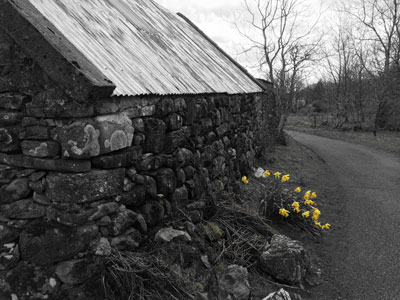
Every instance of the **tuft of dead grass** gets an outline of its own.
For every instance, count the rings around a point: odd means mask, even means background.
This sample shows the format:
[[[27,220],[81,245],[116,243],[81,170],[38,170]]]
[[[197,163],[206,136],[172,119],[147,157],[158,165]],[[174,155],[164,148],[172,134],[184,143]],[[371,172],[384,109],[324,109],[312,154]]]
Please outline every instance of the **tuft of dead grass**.
[[[178,274],[174,273],[160,257],[149,253],[127,252],[115,251],[108,257],[103,283],[106,295],[106,299],[119,300],[168,300],[195,299],[186,288],[184,281]]]

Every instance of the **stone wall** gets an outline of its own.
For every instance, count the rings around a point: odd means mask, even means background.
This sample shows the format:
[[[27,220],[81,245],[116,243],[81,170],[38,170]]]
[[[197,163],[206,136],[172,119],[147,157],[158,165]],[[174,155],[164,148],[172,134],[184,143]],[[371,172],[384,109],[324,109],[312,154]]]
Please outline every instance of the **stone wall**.
[[[255,155],[268,143],[272,143],[277,121],[273,111],[273,97],[267,93],[240,95],[213,94],[209,95],[112,97],[107,99],[89,99],[83,102],[72,99],[55,83],[4,34],[0,32],[0,299],[100,299],[102,262],[113,248],[134,250],[146,236],[149,230],[160,223],[178,207],[185,208],[194,224],[200,222],[203,215],[195,200],[218,201],[218,193],[237,182],[254,164]]]

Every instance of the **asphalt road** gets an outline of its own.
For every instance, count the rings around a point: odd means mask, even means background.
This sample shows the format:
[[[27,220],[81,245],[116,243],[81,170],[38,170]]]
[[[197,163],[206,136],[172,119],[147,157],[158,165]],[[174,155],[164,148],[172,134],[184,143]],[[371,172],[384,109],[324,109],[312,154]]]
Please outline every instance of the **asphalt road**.
[[[294,139],[317,153],[325,162],[338,182],[340,187],[344,189],[343,205],[348,217],[340,237],[346,246],[346,250],[332,247],[331,251],[339,251],[336,256],[336,261],[332,262],[338,270],[336,279],[341,282],[344,290],[340,299],[347,300],[400,300],[400,158],[396,156],[385,152],[381,152],[364,146],[326,138],[293,131],[286,131]],[[327,296],[326,300],[335,300]]]

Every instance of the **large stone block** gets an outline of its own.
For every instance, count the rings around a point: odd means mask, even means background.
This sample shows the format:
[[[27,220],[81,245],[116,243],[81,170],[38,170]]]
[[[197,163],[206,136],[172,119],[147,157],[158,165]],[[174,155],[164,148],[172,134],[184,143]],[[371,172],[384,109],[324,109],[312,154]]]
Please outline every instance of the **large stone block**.
[[[0,163],[1,163],[13,166],[31,169],[46,170],[62,172],[70,172],[77,173],[86,172],[90,171],[91,167],[90,161],[74,160],[50,159],[39,158],[22,155],[17,154],[15,155],[0,153]]]
[[[0,109],[0,124],[7,125],[11,125],[20,123],[23,117],[23,114],[20,112],[16,111],[12,111],[4,110]]]
[[[95,238],[98,233],[98,228],[94,225],[88,225],[80,227],[69,227],[47,223],[42,221],[35,221],[23,230],[20,236],[20,249],[22,258],[27,261],[32,262],[38,265],[45,265],[71,258],[78,253],[86,250],[90,242]]]
[[[3,186],[0,190],[0,204],[5,204],[13,202],[24,198],[28,196],[31,192],[31,190],[29,186],[29,179],[25,178],[18,178],[13,181],[7,185]]]
[[[281,282],[293,285],[301,283],[304,279],[310,264],[310,259],[308,254],[301,243],[295,240],[292,240],[286,236],[282,235],[274,235],[269,244],[267,244],[261,254],[260,265],[262,270],[268,273]]]
[[[26,140],[21,142],[21,146],[22,152],[26,155],[36,157],[54,157],[59,155],[60,150],[60,146],[57,142],[53,141],[44,141],[30,140]]]
[[[0,206],[1,211],[6,217],[14,219],[30,219],[39,218],[44,216],[46,211],[46,206],[41,205],[36,203],[31,199],[25,199],[27,200],[22,200]]]
[[[52,202],[62,202],[81,203],[90,202],[102,199],[110,198],[118,195],[122,193],[123,185],[125,174],[125,169],[119,168],[120,169],[106,170],[93,170],[87,173],[72,174],[64,173],[50,173],[47,177],[47,182],[48,186],[46,190],[45,194]]]
[[[63,93],[61,89],[45,89],[45,90],[34,96],[31,102],[26,105],[28,115],[34,117],[45,117],[58,118],[71,117],[75,118],[92,116],[94,113],[93,103],[88,101],[89,102],[78,102],[71,99]]]
[[[55,132],[55,138],[60,141],[62,149],[62,154],[64,157],[81,158],[88,158],[122,149],[131,146],[134,130],[131,120],[124,114],[119,114],[115,115],[102,116],[92,119],[88,119],[76,121],[71,124],[58,128]]]

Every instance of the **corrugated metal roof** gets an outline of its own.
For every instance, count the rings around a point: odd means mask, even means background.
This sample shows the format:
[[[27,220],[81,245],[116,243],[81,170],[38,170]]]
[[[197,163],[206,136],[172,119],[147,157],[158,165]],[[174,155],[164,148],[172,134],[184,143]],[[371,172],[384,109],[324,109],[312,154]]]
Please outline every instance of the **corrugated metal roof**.
[[[161,7],[152,0],[27,0],[46,18],[86,57],[110,80],[117,86],[113,95],[168,94],[227,93],[249,93],[263,91],[253,78],[244,72],[195,28],[183,19]]]

